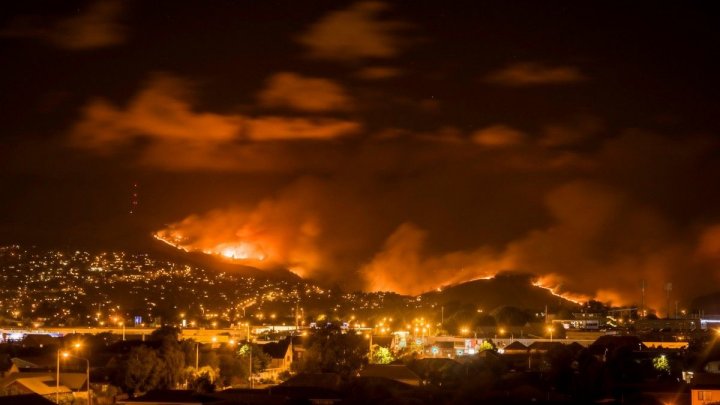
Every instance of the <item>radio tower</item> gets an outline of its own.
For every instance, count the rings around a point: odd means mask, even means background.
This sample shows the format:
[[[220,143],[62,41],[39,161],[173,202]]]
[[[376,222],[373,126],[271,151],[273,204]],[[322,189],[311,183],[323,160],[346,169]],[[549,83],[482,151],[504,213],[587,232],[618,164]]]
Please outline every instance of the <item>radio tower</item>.
[[[644,318],[645,316],[645,281],[646,280],[642,279],[641,288],[642,297],[641,298],[641,303],[640,314],[639,318]]]
[[[131,194],[129,213],[131,215],[135,214],[137,210],[138,206],[139,199],[138,184],[137,182],[134,182],[132,187]]]

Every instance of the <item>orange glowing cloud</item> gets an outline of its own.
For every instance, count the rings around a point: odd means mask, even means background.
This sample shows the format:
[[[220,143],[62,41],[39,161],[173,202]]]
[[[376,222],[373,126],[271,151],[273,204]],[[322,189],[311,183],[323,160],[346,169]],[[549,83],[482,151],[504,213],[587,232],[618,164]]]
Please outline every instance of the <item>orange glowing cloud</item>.
[[[327,79],[306,77],[291,72],[284,72],[273,75],[268,81],[267,87],[258,95],[261,105],[268,107],[286,107],[302,111],[315,112],[341,111],[351,109],[353,104],[350,98],[339,84]]]
[[[346,9],[330,13],[315,24],[305,33],[298,38],[298,42],[308,47],[311,56],[316,58],[332,60],[349,61],[366,58],[387,58],[395,56],[399,50],[399,42],[395,35],[395,31],[404,25],[397,22],[378,19],[378,15],[388,8],[386,4],[378,1],[363,1],[355,4]]]
[[[175,142],[222,143],[235,140],[244,118],[236,115],[225,115],[194,111],[186,97],[187,83],[179,79],[166,76],[158,76],[144,89],[133,98],[124,111],[103,100],[96,100],[85,107],[84,118],[72,131],[73,140],[78,147],[108,149],[131,141],[136,137],[145,137],[163,142]]]
[[[504,125],[495,125],[474,132],[471,136],[472,141],[477,144],[485,147],[498,148],[514,146],[518,145],[524,142],[525,138],[525,134],[517,130]]]
[[[587,79],[577,68],[568,66],[548,66],[537,63],[526,63],[513,64],[486,76],[485,80],[490,83],[507,86],[518,87],[557,84],[575,83]]]
[[[346,135],[357,133],[361,128],[360,124],[353,121],[325,118],[293,118],[273,116],[269,117],[262,117],[251,119],[246,122],[246,135],[250,140],[257,141],[298,140],[328,140],[337,138]]]
[[[267,116],[251,117],[229,113],[223,114],[199,111],[191,103],[187,82],[173,77],[158,75],[123,108],[114,105],[103,99],[92,100],[83,110],[82,119],[70,130],[70,140],[73,146],[103,154],[118,153],[126,149],[139,152],[138,161],[145,165],[174,170],[211,169],[230,170],[251,166],[269,150],[258,150],[253,144],[266,141],[328,140],[354,133],[360,130],[361,125],[354,121],[332,118]],[[141,145],[137,140],[146,140]]]
[[[378,80],[387,79],[399,76],[403,73],[401,69],[393,67],[385,66],[372,66],[370,67],[362,68],[356,72],[356,76],[363,79],[368,80]]]

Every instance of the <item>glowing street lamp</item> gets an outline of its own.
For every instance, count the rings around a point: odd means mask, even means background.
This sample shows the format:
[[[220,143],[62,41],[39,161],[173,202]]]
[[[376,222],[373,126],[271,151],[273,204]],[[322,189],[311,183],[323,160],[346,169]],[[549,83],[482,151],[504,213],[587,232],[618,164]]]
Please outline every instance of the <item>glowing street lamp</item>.
[[[549,332],[550,336],[550,340],[552,343],[553,339],[553,334],[554,328],[551,326],[550,325],[547,329],[548,333]]]
[[[70,357],[85,361],[86,363],[86,378],[87,404],[90,405],[91,404],[90,381],[90,364],[89,359],[73,355],[66,351],[62,352],[61,350],[58,350],[57,358],[56,379],[56,403],[59,403],[59,391],[60,369],[60,358],[66,359]],[[81,343],[76,343],[72,346],[77,349],[81,347]]]

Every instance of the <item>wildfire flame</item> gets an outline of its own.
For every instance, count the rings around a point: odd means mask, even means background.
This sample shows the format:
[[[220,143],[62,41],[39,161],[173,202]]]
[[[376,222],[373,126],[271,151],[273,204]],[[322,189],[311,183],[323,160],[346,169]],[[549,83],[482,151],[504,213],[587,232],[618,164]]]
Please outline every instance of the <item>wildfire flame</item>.
[[[268,256],[261,247],[248,242],[226,243],[222,243],[210,248],[198,249],[188,247],[186,239],[182,233],[170,230],[153,233],[154,238],[176,248],[187,252],[196,251],[200,251],[205,254],[216,256],[225,260],[247,264],[258,265],[258,262],[264,262]]]
[[[576,304],[581,305],[592,298],[585,295],[565,292],[560,292],[560,286],[559,282],[555,281],[553,277],[549,276],[543,276],[533,280],[532,285],[536,287],[542,288],[548,291],[553,295]]]

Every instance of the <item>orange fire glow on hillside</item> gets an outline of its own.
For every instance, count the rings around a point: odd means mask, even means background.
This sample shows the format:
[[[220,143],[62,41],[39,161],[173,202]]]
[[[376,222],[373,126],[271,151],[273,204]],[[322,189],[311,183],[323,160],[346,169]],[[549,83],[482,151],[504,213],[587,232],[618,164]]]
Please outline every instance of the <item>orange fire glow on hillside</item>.
[[[542,276],[537,278],[532,282],[533,286],[545,289],[555,296],[559,297],[565,300],[572,302],[581,306],[584,302],[588,301],[593,298],[582,294],[571,293],[567,292],[560,292],[560,288],[559,284],[554,279],[554,277],[548,276]]]
[[[245,241],[239,241],[231,243],[219,243],[209,247],[199,248],[189,242],[187,237],[181,231],[166,229],[153,234],[154,238],[175,248],[188,252],[198,252],[217,257],[224,260],[257,267],[262,269],[271,267],[272,259],[264,248],[256,243]],[[555,296],[579,305],[592,298],[585,295],[561,291],[560,283],[555,276],[540,276],[532,280],[533,286],[545,289]],[[304,278],[310,275],[302,266],[288,266],[288,270]],[[482,277],[472,278],[464,281],[482,279],[494,279],[498,274],[490,274]],[[440,291],[441,287],[436,289]]]
[[[262,267],[262,263],[265,262],[268,256],[261,247],[248,242],[226,243],[221,243],[209,248],[199,249],[194,249],[187,246],[184,236],[180,233],[167,230],[153,234],[154,238],[178,249],[188,252],[199,251],[205,254],[216,256],[223,259],[244,264]]]

